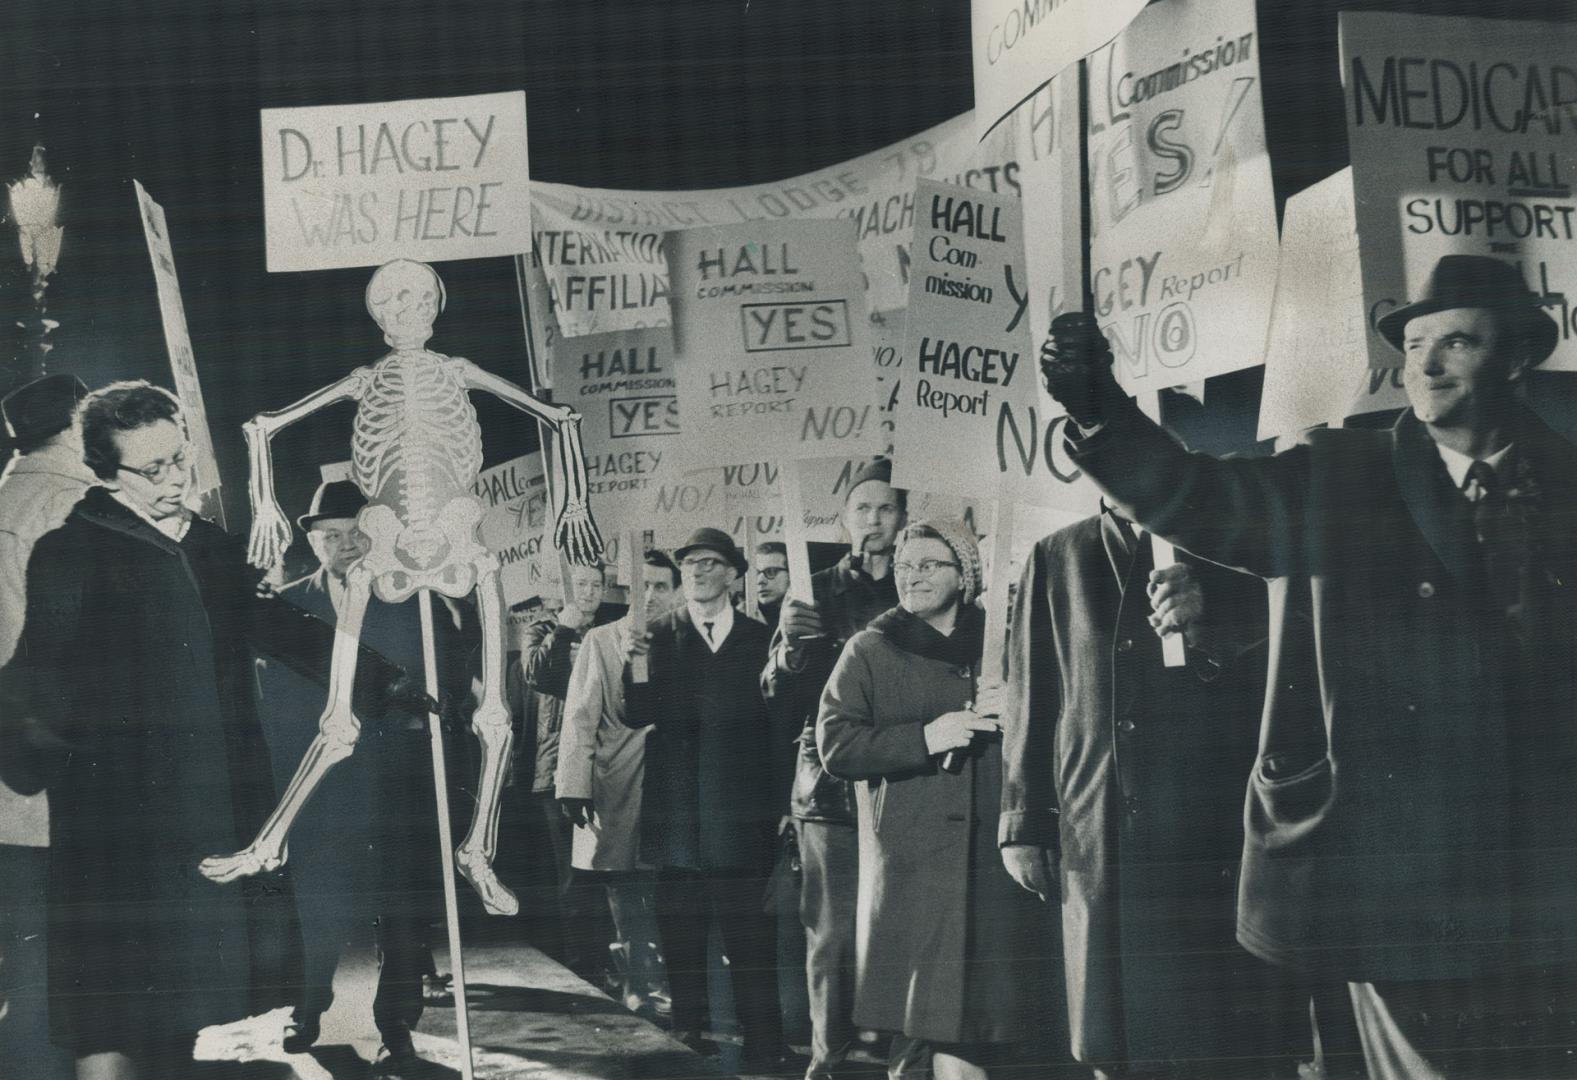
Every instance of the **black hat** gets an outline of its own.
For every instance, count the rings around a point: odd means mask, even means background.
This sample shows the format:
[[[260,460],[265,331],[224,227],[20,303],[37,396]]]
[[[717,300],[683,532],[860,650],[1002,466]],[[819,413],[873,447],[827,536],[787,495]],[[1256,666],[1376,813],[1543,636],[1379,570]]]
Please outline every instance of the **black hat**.
[[[682,562],[690,552],[697,550],[708,550],[724,557],[731,563],[739,574],[743,575],[747,569],[747,560],[728,534],[719,529],[703,527],[694,531],[683,546],[679,547],[674,553],[676,560]]]
[[[851,493],[861,484],[871,481],[879,481],[891,484],[892,465],[890,459],[883,457],[877,457],[861,466],[853,475],[847,491]]]
[[[55,374],[36,379],[17,388],[0,400],[0,411],[3,415],[7,433],[15,443],[26,446],[38,443],[70,427],[76,405],[89,394],[87,388],[77,377],[66,374]]]
[[[1529,290],[1515,266],[1498,259],[1474,255],[1446,255],[1438,261],[1424,284],[1420,298],[1389,312],[1377,320],[1376,328],[1389,344],[1402,351],[1405,325],[1416,317],[1454,308],[1475,307],[1496,310],[1509,320],[1509,331],[1526,341],[1532,354],[1531,361],[1536,364],[1548,357],[1558,341],[1559,326],[1543,309],[1538,295]]]
[[[297,524],[304,531],[308,531],[314,522],[321,519],[338,518],[354,519],[367,504],[367,500],[357,485],[351,480],[324,481],[316,490],[307,513],[297,518]]]

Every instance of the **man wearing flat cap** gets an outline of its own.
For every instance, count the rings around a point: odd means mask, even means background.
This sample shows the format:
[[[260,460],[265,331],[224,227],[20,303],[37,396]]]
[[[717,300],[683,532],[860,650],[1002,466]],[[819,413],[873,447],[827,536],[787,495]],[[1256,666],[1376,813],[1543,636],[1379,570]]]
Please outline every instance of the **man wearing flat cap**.
[[[770,783],[769,719],[757,680],[766,662],[770,633],[764,625],[732,609],[729,588],[747,569],[745,557],[722,529],[700,528],[676,552],[687,602],[628,634],[627,657],[648,656],[649,680],[639,683],[625,666],[626,725],[652,728],[646,742],[641,821],[641,860],[658,869],[657,904],[672,997],[673,1030],[688,1044],[699,1049],[705,998],[707,928],[716,919],[730,963],[736,1009],[744,1030],[744,1072],[780,1065],[783,1053],[777,984],[775,922],[763,909],[766,881],[772,868],[777,807]]]
[[[89,391],[74,375],[55,374],[29,382],[0,399],[0,414],[16,451],[0,475],[0,667],[9,662],[24,626],[27,565],[36,540],[61,526],[86,491],[98,481],[83,461],[82,439],[74,420],[76,406]],[[43,997],[18,993],[22,988],[42,985],[45,969],[44,882],[49,840],[47,793],[22,796],[0,782],[0,1060],[33,1061],[40,1077],[69,1076],[74,1072],[69,1056],[49,1045]]]
[[[1348,982],[1371,1077],[1557,1076],[1572,1038],[1565,995],[1577,952],[1577,467],[1577,449],[1545,427],[1517,398],[1525,372],[1553,351],[1559,331],[1512,265],[1487,257],[1459,255],[1440,259],[1415,301],[1385,314],[1376,329],[1400,352],[1410,406],[1389,431],[1319,430],[1272,459],[1223,460],[1187,453],[1142,414],[1111,376],[1111,351],[1088,315],[1060,316],[1042,356],[1043,377],[1078,426],[1068,437],[1071,455],[1127,516],[1199,556],[1262,576],[1270,585],[1270,667],[1258,758],[1249,782],[1238,922],[1239,942],[1262,958]]]

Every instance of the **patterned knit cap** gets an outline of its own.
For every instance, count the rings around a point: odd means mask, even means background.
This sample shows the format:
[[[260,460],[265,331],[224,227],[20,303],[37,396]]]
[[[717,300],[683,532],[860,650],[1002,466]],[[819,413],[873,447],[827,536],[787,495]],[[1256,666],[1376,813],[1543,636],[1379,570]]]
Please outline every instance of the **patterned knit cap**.
[[[952,519],[931,519],[910,523],[899,536],[897,547],[901,548],[908,540],[925,538],[929,539],[940,538],[951,550],[959,566],[962,586],[961,604],[966,607],[973,604],[982,587],[982,568],[977,542],[965,523]]]

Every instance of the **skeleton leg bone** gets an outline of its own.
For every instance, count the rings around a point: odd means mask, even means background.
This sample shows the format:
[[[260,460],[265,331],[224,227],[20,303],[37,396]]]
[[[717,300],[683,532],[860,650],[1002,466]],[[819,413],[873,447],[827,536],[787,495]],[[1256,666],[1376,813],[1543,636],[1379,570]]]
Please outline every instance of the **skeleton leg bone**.
[[[499,881],[491,864],[497,849],[501,789],[513,739],[509,711],[503,695],[503,603],[497,558],[489,554],[477,559],[477,593],[483,639],[482,668],[483,698],[473,717],[473,726],[481,744],[482,754],[477,806],[470,830],[456,851],[456,866],[463,877],[473,886],[490,913],[510,915],[518,913],[519,902],[511,891]]]
[[[327,703],[319,721],[319,729],[280,802],[249,847],[228,856],[209,856],[198,867],[203,876],[220,883],[275,869],[285,863],[289,831],[298,814],[333,766],[352,755],[361,729],[351,707],[361,628],[371,589],[371,574],[360,562],[347,571],[345,609],[337,627],[332,655]]]

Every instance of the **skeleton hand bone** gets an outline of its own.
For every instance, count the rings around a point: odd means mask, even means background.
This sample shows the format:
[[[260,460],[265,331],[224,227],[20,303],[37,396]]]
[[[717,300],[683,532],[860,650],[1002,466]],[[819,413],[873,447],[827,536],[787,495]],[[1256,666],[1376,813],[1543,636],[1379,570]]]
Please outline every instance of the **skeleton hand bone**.
[[[279,562],[291,542],[291,527],[276,504],[269,500],[257,506],[250,534],[248,557],[250,564],[264,570],[270,569]]]

